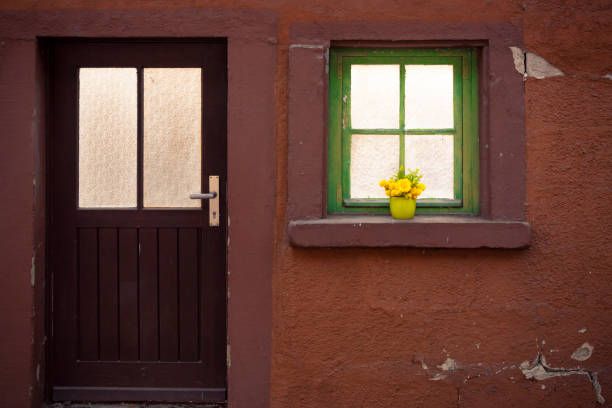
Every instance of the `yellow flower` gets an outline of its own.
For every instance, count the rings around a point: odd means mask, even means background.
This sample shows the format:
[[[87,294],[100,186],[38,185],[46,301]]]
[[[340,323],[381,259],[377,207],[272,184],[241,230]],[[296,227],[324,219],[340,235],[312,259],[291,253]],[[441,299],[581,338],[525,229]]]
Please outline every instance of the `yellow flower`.
[[[418,196],[418,194],[420,194],[418,189],[416,188],[412,188],[410,191],[410,192],[414,197],[415,195]]]
[[[387,182],[386,180],[382,180],[379,182],[379,186],[382,187],[386,187],[388,183]]]
[[[426,188],[424,184],[423,183],[419,183],[418,185],[417,183],[417,188],[421,190],[422,191],[424,191]]]
[[[407,179],[400,179],[398,183],[399,189],[404,192],[406,192],[410,191],[411,185],[410,181]]]
[[[401,191],[397,189],[393,189],[391,194],[393,195],[391,196],[399,196],[401,192]]]
[[[387,189],[386,189],[385,193],[387,196],[391,196],[391,190]]]

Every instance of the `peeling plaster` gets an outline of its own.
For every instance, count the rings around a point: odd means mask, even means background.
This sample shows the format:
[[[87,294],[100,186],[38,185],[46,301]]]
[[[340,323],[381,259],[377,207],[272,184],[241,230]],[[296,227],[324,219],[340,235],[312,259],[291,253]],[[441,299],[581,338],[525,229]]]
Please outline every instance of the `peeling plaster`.
[[[582,346],[577,349],[571,356],[572,359],[579,361],[584,361],[590,358],[594,349],[594,347],[587,342],[585,342]]]
[[[457,367],[456,361],[450,358],[447,358],[442,364],[437,366],[439,368],[443,370],[444,371],[454,371],[458,368]]]
[[[605,399],[601,393],[601,386],[598,380],[597,373],[579,368],[573,369],[557,368],[549,367],[543,354],[539,353],[533,363],[525,361],[519,366],[526,379],[533,379],[539,381],[546,380],[554,377],[574,375],[586,375],[594,388],[596,398],[599,403],[603,405],[605,403]]]
[[[582,334],[583,334],[588,330],[585,328],[583,328],[577,331]]]
[[[560,70],[552,65],[543,58],[538,55],[522,49],[518,47],[510,47],[511,50],[516,71],[525,78],[530,77],[538,79],[543,79],[558,76],[564,76],[564,73]]]
[[[514,63],[516,71],[522,75],[526,76],[525,65],[525,53],[522,48],[516,47],[510,47],[510,48],[512,52]]]
[[[604,75],[603,74],[602,78],[610,80],[612,80],[612,74],[609,73]]]

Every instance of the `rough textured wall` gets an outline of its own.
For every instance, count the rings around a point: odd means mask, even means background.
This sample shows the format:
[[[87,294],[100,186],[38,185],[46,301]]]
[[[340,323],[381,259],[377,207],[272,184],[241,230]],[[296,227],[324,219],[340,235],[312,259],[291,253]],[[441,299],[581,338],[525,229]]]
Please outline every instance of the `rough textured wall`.
[[[276,99],[277,125],[277,252],[274,276],[274,318],[271,399],[273,408],[288,407],[493,406],[596,407],[598,394],[612,402],[612,246],[606,237],[612,223],[609,179],[612,175],[612,59],[611,4],[607,1],[452,1],[333,0],[297,1],[231,0],[196,1],[173,1],[171,7],[239,7],[272,9],[279,13],[279,47]],[[526,51],[546,60],[565,74],[536,80],[536,74],[526,79],[527,141],[527,208],[534,235],[531,249],[518,251],[385,249],[301,250],[289,248],[286,237],[287,61],[289,29],[292,22],[361,20],[419,22],[512,22],[523,26]],[[4,0],[4,8],[159,8],[161,3],[153,1],[64,1]],[[18,305],[2,306],[4,310],[16,310],[29,317]],[[12,376],[25,376],[23,367],[15,367]],[[527,72],[539,72],[527,57]],[[29,265],[8,265],[26,271]],[[566,370],[550,372],[550,367]]]

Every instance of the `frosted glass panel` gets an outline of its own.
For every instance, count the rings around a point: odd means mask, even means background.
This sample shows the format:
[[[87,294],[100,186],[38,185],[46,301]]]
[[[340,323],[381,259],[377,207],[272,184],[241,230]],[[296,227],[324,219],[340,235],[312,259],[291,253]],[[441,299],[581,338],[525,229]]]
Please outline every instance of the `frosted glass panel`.
[[[453,128],[453,65],[405,65],[405,129],[416,129],[433,128],[438,129]]]
[[[399,128],[399,65],[351,65],[351,125],[353,129]]]
[[[454,198],[454,155],[453,151],[454,139],[453,135],[407,135],[405,138],[405,168],[414,170],[418,168],[423,176],[422,182],[426,185],[426,189],[418,198]]]
[[[399,136],[395,135],[352,135],[351,150],[350,175],[351,193],[351,198],[387,198],[384,189],[378,185],[380,180],[389,178],[398,171],[399,145]]]
[[[80,208],[105,207],[135,207],[137,203],[137,74],[135,68],[79,68],[79,110],[78,127],[79,131],[78,154],[78,204]]]
[[[201,192],[201,68],[145,68],[143,74],[144,93],[143,98],[144,123],[143,148],[143,203],[145,207],[201,207],[201,201],[188,199],[190,193]]]

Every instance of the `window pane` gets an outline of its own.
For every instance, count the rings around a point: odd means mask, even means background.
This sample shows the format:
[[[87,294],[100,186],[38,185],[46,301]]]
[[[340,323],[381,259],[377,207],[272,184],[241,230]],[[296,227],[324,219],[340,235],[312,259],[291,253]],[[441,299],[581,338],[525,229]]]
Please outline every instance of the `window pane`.
[[[143,74],[144,93],[143,98],[144,123],[143,146],[143,203],[145,207],[201,207],[201,200],[190,200],[188,194],[201,191],[201,68],[145,68]]]
[[[353,129],[399,128],[399,65],[351,65],[351,125]]]
[[[396,135],[352,135],[350,173],[351,198],[386,198],[384,189],[378,185],[380,180],[389,178],[398,171],[399,164],[399,137]]]
[[[80,208],[95,207],[135,207],[137,203],[137,76],[135,68],[79,68],[79,111],[78,126],[79,130],[78,155],[78,203]]]
[[[453,128],[453,65],[405,65],[405,129],[419,129],[432,128],[436,129]]]
[[[423,176],[422,182],[426,185],[426,189],[419,198],[454,198],[454,155],[453,151],[454,139],[453,135],[407,135],[405,138],[405,168],[414,170],[418,168]]]

